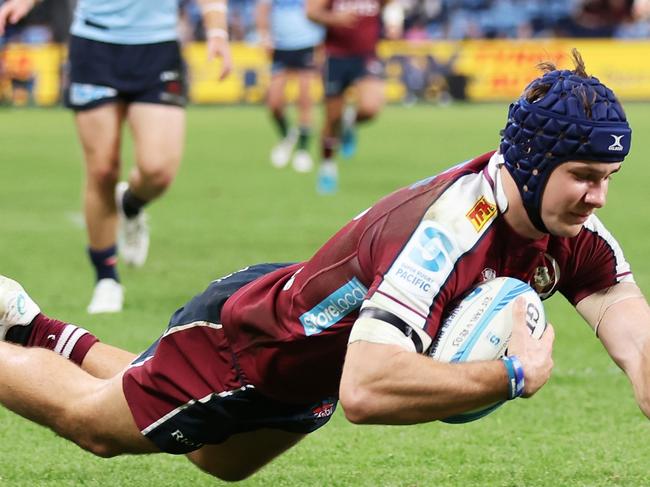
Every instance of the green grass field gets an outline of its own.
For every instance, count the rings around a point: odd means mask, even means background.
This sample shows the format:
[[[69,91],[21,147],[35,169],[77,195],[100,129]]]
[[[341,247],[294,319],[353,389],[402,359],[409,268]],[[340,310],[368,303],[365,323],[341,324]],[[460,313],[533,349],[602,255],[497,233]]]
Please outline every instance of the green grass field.
[[[498,131],[505,121],[505,105],[456,105],[449,107],[388,107],[377,122],[362,130],[357,158],[341,164],[341,190],[336,196],[325,197],[315,194],[315,176],[274,169],[266,162],[274,136],[267,113],[260,108],[191,108],[188,113],[188,142],[183,167],[169,194],[151,207],[152,243],[149,260],[143,270],[120,269],[128,300],[123,314],[108,316],[85,315],[93,277],[85,253],[85,236],[80,213],[81,157],[70,114],[62,110],[0,110],[0,272],[20,280],[47,313],[93,330],[102,340],[136,352],[148,346],[161,332],[172,312],[214,278],[252,263],[297,260],[309,257],[335,230],[384,194],[498,145]],[[517,400],[478,422],[465,425],[430,424],[407,427],[351,426],[339,410],[330,423],[242,485],[259,486],[646,486],[650,484],[647,456],[650,445],[650,424],[637,408],[625,376],[611,363],[595,336],[559,295],[547,302],[547,314],[556,327],[555,370],[550,382],[531,400]],[[0,407],[0,486],[201,486],[219,483],[198,471],[183,458],[164,455],[98,459]],[[630,104],[627,110],[635,132],[632,154],[610,187],[609,204],[599,215],[623,245],[641,288],[650,292],[648,193],[650,142],[643,136],[650,132],[650,105]],[[125,171],[133,159],[127,143]]]

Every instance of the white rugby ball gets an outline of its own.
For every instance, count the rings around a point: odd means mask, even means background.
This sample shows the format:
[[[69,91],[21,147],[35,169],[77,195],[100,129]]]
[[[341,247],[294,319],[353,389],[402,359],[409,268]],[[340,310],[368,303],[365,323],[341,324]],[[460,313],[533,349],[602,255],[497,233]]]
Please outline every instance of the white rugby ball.
[[[544,308],[538,295],[529,285],[517,279],[508,277],[500,277],[482,283],[473,289],[444,319],[437,337],[432,346],[429,353],[433,359],[445,362],[463,362],[498,359],[504,356],[512,333],[514,300],[522,295],[526,303],[526,323],[533,337],[540,338],[546,326]],[[489,406],[450,417],[442,420],[449,423],[462,423],[476,420],[488,414],[505,402],[501,401]]]

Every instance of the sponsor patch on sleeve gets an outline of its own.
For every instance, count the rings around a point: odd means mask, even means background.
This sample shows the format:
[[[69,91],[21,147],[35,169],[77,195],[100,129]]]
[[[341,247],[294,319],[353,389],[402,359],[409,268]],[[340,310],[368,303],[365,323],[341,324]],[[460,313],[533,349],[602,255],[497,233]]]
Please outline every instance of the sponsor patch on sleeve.
[[[481,198],[477,201],[466,215],[478,233],[497,213],[496,206],[487,201],[482,195]]]
[[[431,221],[423,221],[416,230],[388,272],[386,277],[396,289],[400,289],[407,295],[420,297],[428,308],[433,296],[437,293],[451,271],[458,256],[458,249],[442,227]]]
[[[310,310],[302,314],[299,318],[304,328],[305,334],[309,336],[320,333],[338,322],[352,312],[360,308],[368,289],[355,277],[345,284],[332,293]]]

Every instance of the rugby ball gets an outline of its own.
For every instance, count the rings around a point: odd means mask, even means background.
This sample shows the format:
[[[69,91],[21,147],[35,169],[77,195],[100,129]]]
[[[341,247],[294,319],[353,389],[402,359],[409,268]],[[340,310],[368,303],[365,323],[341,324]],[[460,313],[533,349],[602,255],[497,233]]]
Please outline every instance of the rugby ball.
[[[500,277],[485,282],[472,289],[466,297],[443,318],[443,322],[429,353],[433,359],[445,362],[463,362],[498,359],[504,356],[512,333],[514,300],[521,295],[525,298],[526,323],[533,337],[540,338],[546,326],[544,308],[538,295],[529,285],[517,279],[508,277]],[[489,406],[450,417],[442,421],[450,423],[463,423],[476,420],[490,413],[503,404],[504,400]]]

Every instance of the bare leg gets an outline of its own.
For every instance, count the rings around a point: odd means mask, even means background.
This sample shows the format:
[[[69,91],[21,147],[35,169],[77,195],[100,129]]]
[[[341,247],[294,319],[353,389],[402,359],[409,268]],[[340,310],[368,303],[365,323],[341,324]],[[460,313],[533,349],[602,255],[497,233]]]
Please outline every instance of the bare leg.
[[[332,138],[338,139],[340,137],[341,125],[341,119],[345,102],[343,95],[339,96],[327,97],[325,101],[325,122],[323,126],[323,139]]]
[[[298,76],[299,87],[298,104],[298,116],[300,127],[311,127],[312,121],[312,112],[313,102],[311,94],[311,86],[316,74],[313,70],[300,70]]]
[[[279,72],[273,73],[267,95],[267,105],[274,119],[277,120],[284,117],[285,103],[285,88],[288,77],[286,71],[281,71]]]
[[[363,122],[373,119],[381,110],[385,103],[385,84],[383,80],[375,77],[364,77],[356,83],[357,91],[357,122]]]
[[[205,446],[198,450],[187,455],[190,460],[201,469],[223,480],[230,481],[237,481],[247,478],[279,455],[299,442],[305,435],[269,429],[265,429],[257,431],[235,435],[222,444]]]
[[[322,128],[321,145],[321,160],[319,169],[316,189],[319,194],[332,194],[336,192],[338,188],[338,169],[335,157],[340,144],[341,132],[341,119],[345,100],[343,94],[336,96],[330,96],[325,99],[325,120]]]
[[[84,371],[96,378],[108,379],[117,375],[125,369],[137,356],[132,353],[101,342],[96,342],[90,349],[84,358],[81,366]]]
[[[129,106],[127,116],[134,138],[136,154],[136,166],[129,177],[129,186],[135,195],[145,201],[150,201],[160,196],[170,185],[174,179],[180,166],[184,146],[185,134],[185,111],[182,107],[155,104],[135,103]]]
[[[115,186],[119,177],[120,161],[121,124],[125,114],[125,108],[123,104],[112,103],[85,111],[78,112],[75,117],[78,133],[83,150],[86,167],[86,176],[84,190],[84,209],[90,249],[97,250],[104,249],[116,244],[117,216],[114,198]]]
[[[145,438],[136,427],[123,394],[120,375],[110,380],[97,379],[88,374],[74,364],[51,351],[40,348],[27,349],[0,341],[0,403],[15,412],[26,418],[48,427],[61,436],[74,442],[83,448],[99,456],[109,457],[123,453],[148,453],[158,451],[154,444]]]

